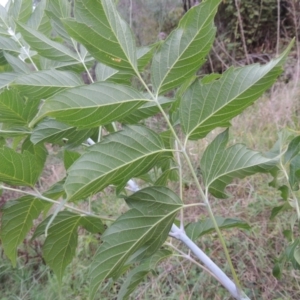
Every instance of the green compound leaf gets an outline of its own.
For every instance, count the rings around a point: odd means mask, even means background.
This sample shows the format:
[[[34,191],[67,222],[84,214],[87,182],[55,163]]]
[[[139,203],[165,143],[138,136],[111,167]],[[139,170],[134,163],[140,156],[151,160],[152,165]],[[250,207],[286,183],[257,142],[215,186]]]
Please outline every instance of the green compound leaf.
[[[119,71],[110,67],[106,65],[101,63],[97,63],[97,65],[95,69],[95,73],[97,81],[106,81],[111,79],[115,77],[113,76],[119,73]],[[132,75],[132,74],[129,73],[128,76],[129,77],[125,79],[129,81]]]
[[[60,62],[41,57],[40,58],[41,68],[46,70],[49,69],[54,69],[62,71],[67,71],[74,72],[78,74],[84,72],[85,70],[83,65],[82,62],[78,61],[66,62]],[[87,68],[93,67],[92,66],[94,62],[93,59],[89,57],[85,57],[84,62]]]
[[[171,168],[164,171],[159,178],[155,181],[154,185],[162,186],[166,186],[168,182],[168,180],[175,181],[179,180],[178,179],[178,167],[173,167],[175,168]]]
[[[127,73],[129,72],[117,70],[106,65],[101,63],[98,63],[95,69],[95,73],[96,75],[97,81],[106,81],[129,85],[131,84],[131,79],[133,75],[132,73]],[[137,49],[138,67],[140,71],[147,65],[152,57],[156,45],[152,45],[151,47],[142,47]]]
[[[171,256],[172,252],[168,250],[163,249],[158,251],[154,254],[154,255],[149,258],[148,258],[141,262],[139,266],[136,267],[127,274],[127,277],[125,281],[122,285],[120,290],[118,294],[118,300],[124,300],[128,299],[129,296],[149,272],[154,271],[156,267],[162,260],[167,258]]]
[[[185,93],[180,104],[180,119],[182,127],[188,139],[195,140],[205,137],[210,131],[217,127],[228,127],[231,119],[239,114],[261,96],[275,81],[277,77],[282,71],[282,66],[293,44],[293,41],[280,57],[271,61],[267,64],[262,66],[257,64],[239,68],[230,68],[217,80],[204,84],[199,80],[193,83],[189,89]]]
[[[46,12],[48,16],[51,20],[51,23],[53,27],[57,34],[64,38],[65,40],[69,41],[70,37],[66,31],[63,24],[61,20],[63,18],[67,18],[71,16],[72,7],[72,3],[70,1],[66,0],[50,0],[52,1],[47,1],[47,8]]]
[[[11,17],[16,21],[25,22],[28,20],[32,13],[32,4],[33,6],[32,0],[14,0],[9,7],[8,14]]]
[[[259,172],[268,172],[275,167],[278,162],[277,158],[269,158],[264,156],[259,152],[248,149],[243,144],[237,144],[227,148],[226,147],[228,140],[228,130],[225,130],[224,132],[218,135],[206,149],[200,163],[205,187],[217,198],[225,198],[227,197],[224,191],[225,187],[235,178],[243,178]]]
[[[18,92],[14,90],[4,90],[0,95],[0,123],[6,123],[11,124],[14,126],[26,125],[27,123],[26,109],[24,109],[25,103],[25,102],[20,96]]]
[[[138,70],[141,72],[148,64],[151,60],[154,54],[155,49],[156,49],[159,44],[160,43],[156,43],[149,46],[145,46],[138,48],[137,49],[137,54]]]
[[[9,65],[8,64],[8,63],[4,55],[4,51],[2,50],[0,50],[0,66],[2,70],[9,70],[9,71],[11,70],[11,66]]]
[[[75,2],[75,15],[76,21],[73,19],[63,19],[63,23],[69,35],[84,45],[91,55],[99,61],[115,69],[126,71],[133,74],[137,67],[137,62],[135,42],[131,31],[128,25],[121,18],[115,6],[114,1],[108,0],[79,0]]]
[[[4,51],[3,53],[6,60],[16,73],[20,74],[28,74],[32,72],[32,71],[29,65],[21,60],[20,58],[12,55]]]
[[[8,138],[17,137],[26,136],[31,133],[28,129],[27,127],[23,127],[17,126],[19,127],[9,127],[3,125],[5,124],[0,124],[0,138]],[[3,143],[3,145],[6,145],[6,141],[5,143]],[[1,143],[1,147],[2,145]]]
[[[185,231],[186,229],[186,234],[193,240],[195,240],[204,235],[210,233],[215,232],[215,227],[211,219],[206,219],[194,223],[190,223],[186,226]],[[237,219],[229,218],[217,217],[219,216],[215,217],[215,218],[219,228],[222,229],[237,228],[246,229],[250,229],[251,227],[244,221]]]
[[[66,46],[57,42],[53,41],[46,36],[40,32],[24,24],[18,23],[17,28],[22,35],[24,39],[30,46],[34,50],[38,52],[41,56],[57,61],[71,62],[79,59],[76,53],[72,51]]]
[[[300,136],[296,136],[289,144],[287,150],[284,155],[284,163],[290,162],[294,157],[300,153]]]
[[[83,129],[86,128],[91,128],[102,125],[106,125],[123,117],[150,100],[147,100],[141,93],[130,87],[104,82],[98,82],[93,84],[79,87],[67,90],[55,95],[51,98],[46,100],[42,106],[39,113],[35,119],[31,122],[31,126],[36,122],[45,117],[50,116],[63,123]]]
[[[45,118],[34,128],[30,138],[33,144],[46,142],[51,143],[60,144],[64,143],[66,145],[78,145],[87,139],[94,133],[94,129],[88,129],[78,130],[76,127],[64,124],[53,119]]]
[[[292,208],[292,206],[287,202],[286,201],[283,205],[277,206],[272,209],[270,217],[270,220],[274,220],[274,219],[279,213],[284,212],[288,210],[291,210]]]
[[[290,163],[289,178],[289,182],[291,189],[295,191],[299,190],[300,178],[300,154],[298,154],[292,159]]]
[[[65,18],[70,16],[71,15],[71,11],[72,9],[70,1],[66,0],[51,0],[53,1],[48,1],[47,6],[47,10],[50,11],[58,17],[61,18]]]
[[[73,212],[68,211],[64,210],[64,211],[59,212],[52,222],[50,228],[68,219],[74,219],[78,218],[79,222],[78,224],[84,228],[88,231],[92,233],[103,233],[105,229],[104,225],[100,219],[92,216],[85,216],[73,213]],[[45,234],[45,230],[48,223],[52,215],[50,215],[39,224],[36,229],[32,238],[33,239]],[[61,186],[59,181],[59,185],[55,184],[51,189],[46,192],[47,195],[58,196],[54,198],[58,198],[60,194],[61,196],[60,190],[61,192]],[[55,193],[54,190],[58,190]]]
[[[64,218],[62,218],[57,222],[49,228],[48,235],[43,246],[43,256],[46,262],[54,272],[61,283],[63,275],[64,270],[74,257],[77,245],[78,235],[78,227],[80,224],[80,216],[75,214],[70,213],[67,215],[64,214]],[[60,218],[62,215],[60,213]]]
[[[131,82],[132,74],[122,71],[117,70],[110,67],[101,63],[97,63],[95,70],[97,81],[105,81],[117,83],[127,85],[131,85]]]
[[[164,146],[162,141],[158,135],[150,130],[141,126],[130,126],[121,131],[109,135],[101,142],[93,146],[89,147],[88,151],[79,158],[69,169],[65,187],[69,200],[73,201],[87,197],[100,191],[104,188],[111,184],[116,185],[123,185],[130,179],[141,174],[145,173],[151,169],[158,160],[162,158],[164,154],[168,153]]]
[[[135,124],[142,120],[150,117],[155,115],[160,112],[160,110],[156,103],[152,102],[154,101],[149,101],[122,119],[121,122],[128,124]],[[170,107],[174,102],[174,100],[166,97],[160,96],[157,100],[164,109]]]
[[[15,54],[19,54],[21,50],[20,47],[16,41],[9,37],[6,37],[0,36],[0,49],[11,52],[14,52]]]
[[[39,123],[38,124],[34,129],[32,133],[31,138],[32,143],[37,144],[43,142],[58,143],[62,142],[62,139],[69,135],[74,133],[75,131],[76,133],[76,128],[57,121],[53,119],[46,118]]]
[[[287,248],[285,249],[285,253],[284,253],[288,261],[293,265],[294,269],[299,270],[300,268],[300,239],[298,238],[297,238],[293,240],[293,243],[289,244]]]
[[[108,230],[106,230],[103,236],[103,242],[96,254],[90,270],[91,283],[90,292],[91,299],[93,299],[102,281],[107,278],[114,277],[120,274],[126,261],[139,249],[146,246],[150,247],[148,252],[148,256],[153,255],[165,241],[178,210],[182,207],[182,203],[176,194],[169,189],[164,187],[150,187],[139,191],[127,198],[126,201],[131,209],[116,220]]]
[[[5,147],[0,150],[0,181],[4,182],[11,185],[29,186],[33,187],[37,180],[40,174],[40,162],[36,158],[36,157],[27,151],[25,151],[21,154],[16,152],[9,148]]]
[[[72,151],[65,150],[64,153],[64,165],[66,170],[81,156],[80,153]]]
[[[49,37],[51,34],[52,29],[50,21],[46,13],[45,9],[48,1],[46,0],[42,0],[38,2],[38,3],[27,23],[28,26],[40,32],[46,36]],[[53,2],[53,1],[54,0],[50,1]]]
[[[6,87],[17,78],[19,74],[17,73],[10,72],[6,72],[4,73],[0,73],[0,89],[4,89],[2,88]]]
[[[65,180],[60,180],[62,181],[57,182],[51,186],[48,190],[43,193],[43,196],[56,200],[60,198],[61,197],[65,197],[65,192],[63,187],[64,181]]]
[[[294,254],[294,258],[296,261],[299,267],[300,265],[300,246],[298,245],[295,249]]]
[[[74,218],[76,219],[79,215],[69,211],[65,210],[60,212],[59,212],[53,220],[50,227],[52,227],[70,218]],[[51,219],[52,215],[50,215],[42,221],[37,227],[33,235],[32,239],[34,239],[40,236],[45,234],[45,230],[50,219]],[[50,233],[48,230],[48,234]]]
[[[65,269],[72,260],[74,256],[77,245],[78,235],[78,227],[81,226],[93,233],[100,233],[104,232],[104,226],[100,219],[90,216],[83,216],[67,211],[62,211],[57,214],[50,227],[43,248],[43,256],[46,262],[54,272],[60,282],[61,281]],[[46,227],[51,217],[50,216],[42,222],[37,228],[34,234],[34,238],[45,233]]]
[[[88,231],[92,233],[97,233],[101,234],[105,231],[105,227],[101,220],[98,218],[91,216],[81,216],[80,225]]]
[[[30,141],[30,137],[28,136],[24,141],[22,145],[22,152],[27,151],[33,155],[34,155],[36,160],[37,170],[36,170],[40,175],[42,171],[47,158],[48,153],[44,145],[43,144],[35,145]]]
[[[177,29],[173,31],[156,52],[153,59],[151,73],[151,79],[154,89],[157,94],[161,94],[170,90],[182,84],[187,78],[192,77],[205,61],[204,59],[210,50],[215,37],[216,29],[214,25],[214,19],[220,0],[205,1],[189,10],[180,21]]]
[[[282,266],[281,264],[277,262],[277,264],[276,262],[273,268],[272,273],[272,274],[276,279],[280,279],[282,275]]]
[[[37,218],[43,209],[46,202],[44,202],[31,196],[26,196],[16,200],[10,201],[6,204],[2,210],[1,223],[1,236],[2,246],[5,254],[11,261],[13,266],[16,266],[17,253],[17,249],[18,245],[22,242],[30,230],[33,225],[33,221]]]
[[[46,99],[52,96],[56,93],[64,90],[69,88],[73,88],[84,84],[82,80],[76,73],[66,71],[50,70],[46,71],[40,71],[18,77],[11,85],[17,89],[24,95],[25,95],[31,99]]]

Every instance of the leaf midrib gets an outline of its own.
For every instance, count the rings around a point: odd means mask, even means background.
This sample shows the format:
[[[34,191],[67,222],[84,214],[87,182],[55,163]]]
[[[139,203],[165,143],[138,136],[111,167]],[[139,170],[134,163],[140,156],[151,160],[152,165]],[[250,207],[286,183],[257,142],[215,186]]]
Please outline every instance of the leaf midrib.
[[[138,157],[139,158],[134,159],[127,163],[121,165],[115,168],[114,168],[91,181],[90,181],[88,185],[91,185],[93,182],[93,184],[101,178],[105,176],[109,176],[110,175],[114,172],[118,170],[127,166],[129,166],[135,162],[137,162],[142,159],[146,158],[155,154],[156,155],[158,155],[164,153],[165,151],[169,152],[172,150],[168,150],[164,148],[162,148],[162,149],[151,152]],[[67,197],[70,199],[75,198],[73,197],[80,193],[81,193],[82,190],[84,190],[86,185],[85,185],[81,188],[79,190],[78,188],[76,193],[71,195],[71,197]]]
[[[0,100],[0,105],[6,107],[7,110],[16,115],[20,117],[21,120],[24,121],[24,124],[27,124],[27,120],[25,119],[24,118],[20,113],[20,112],[15,111],[9,106],[4,103]],[[1,117],[1,113],[0,111],[0,115]],[[11,101],[11,100],[12,99],[8,100]],[[12,102],[14,102],[13,100]]]
[[[156,227],[156,225],[160,224],[161,223],[175,214],[175,212],[179,210],[181,206],[182,205],[178,205],[178,208],[175,209],[168,213],[169,214],[164,215],[164,217],[160,219],[151,226],[148,226],[149,228],[139,239],[134,242],[130,248],[125,251],[119,253],[124,253],[126,254],[122,255],[121,256],[111,268],[113,271],[109,271],[106,275],[101,281],[101,282],[110,275],[121,261],[123,260],[127,253],[131,253],[133,248],[137,245],[138,246],[145,237],[150,233],[152,229]],[[108,260],[112,257],[110,257],[104,261],[103,262],[109,261]],[[144,217],[141,214],[140,218]],[[105,272],[107,271],[103,272],[101,273],[107,273]],[[135,209],[133,210],[137,210],[137,211],[139,210]],[[100,266],[102,264],[101,262]]]
[[[158,95],[160,90],[163,85],[164,82],[167,77],[171,72],[173,69],[175,65],[181,58],[186,51],[193,42],[194,42],[195,38],[203,28],[204,28],[207,21],[210,17],[210,16],[214,14],[214,9],[211,9],[211,14],[209,14],[207,18],[206,18],[204,23],[203,21],[203,26],[200,27],[196,34],[195,34],[191,40],[183,50],[182,52],[170,67],[168,68],[169,70],[162,79],[160,84],[157,88],[157,90],[156,94]],[[184,30],[183,29],[182,27],[178,27],[177,30],[180,29]],[[161,56],[161,51],[160,54]]]
[[[219,109],[215,110],[199,123],[199,122],[193,127],[187,135],[187,138],[191,136],[197,129],[200,125],[204,123],[208,120],[213,116],[217,114],[218,112],[224,108],[230,103],[231,103],[241,96],[244,93],[252,87],[271,73],[274,69],[274,68],[278,67],[278,62],[273,68],[266,73],[268,74],[263,75],[252,84],[249,86],[244,88],[244,90],[243,90],[233,98],[232,98],[228,101],[219,107]],[[222,83],[222,84],[219,89],[218,95],[219,96],[215,98],[218,99],[221,91],[221,88],[225,82],[225,78]],[[209,92],[207,94],[211,93],[210,91],[213,86],[213,84],[210,84]],[[214,105],[216,105],[216,102],[218,101],[215,101]],[[253,65],[257,67],[259,65]],[[191,110],[192,109],[189,109],[189,113]],[[205,101],[207,101],[207,97]],[[202,109],[202,111],[201,114],[203,111]]]
[[[18,22],[18,25],[22,27],[27,33],[33,36],[38,39],[39,39],[44,43],[58,51],[63,54],[79,62],[81,62],[79,58],[75,55],[74,57],[73,54],[68,48],[66,48],[61,44],[58,43],[48,38],[37,31],[31,28],[30,29],[31,31],[32,29],[34,33],[32,33],[28,30],[26,25]]]
[[[269,162],[275,161],[275,158],[266,158],[267,160],[258,164],[249,165],[246,167],[240,167],[231,171],[226,173],[222,173],[218,175],[211,180],[207,183],[207,187],[208,187],[215,182],[215,181],[220,179],[220,177],[227,176],[232,173],[238,171],[250,168],[261,165],[262,164],[267,164]],[[259,154],[260,153],[255,153],[251,158],[252,160],[252,158],[255,154]]]
[[[70,230],[66,233],[70,233],[66,235],[68,235],[68,240],[66,244],[64,245],[67,245],[60,250],[62,251],[58,251],[55,256],[51,259],[53,263],[59,253],[63,253],[63,257],[66,257],[67,249],[70,243],[70,241],[71,237],[78,226],[77,224],[80,224],[80,216],[73,216],[70,218],[74,218],[78,219],[73,222],[72,230]],[[60,267],[58,268],[60,275],[61,276],[63,272],[63,268],[64,264],[60,264]],[[68,220],[66,219],[65,219],[61,221],[62,222]],[[55,226],[60,223],[60,222],[59,222],[54,225]],[[53,253],[55,251],[48,251]],[[62,236],[59,237],[62,238]],[[55,246],[54,244],[53,246]]]
[[[29,219],[28,215],[29,216],[31,216],[29,212],[30,211],[32,210],[32,206],[33,207],[36,209],[35,205],[34,205],[36,201],[41,201],[35,198],[33,198],[30,205],[28,211],[27,209],[26,218],[25,217],[26,221],[22,222],[22,228],[19,232],[18,238],[17,241],[19,241],[20,235],[21,237],[21,232],[23,232],[23,230],[26,224],[27,219]],[[19,243],[18,242],[14,245],[15,246],[15,250],[16,249]]]
[[[93,11],[89,10],[89,6],[88,8],[82,0],[82,2],[83,6],[88,10],[91,15],[100,23],[107,28],[113,33],[115,38],[118,41],[116,42],[112,40],[108,39],[104,36],[99,33],[92,27],[89,29],[91,30],[103,38],[119,45],[127,60],[126,62],[130,65],[135,72],[135,73],[139,73],[138,72],[135,67],[136,66],[133,66],[129,57],[118,37],[118,36],[111,25],[111,23],[106,10],[102,4],[99,5],[102,5],[103,11],[106,17],[108,23],[110,27],[109,27],[99,19],[97,15],[95,15]],[[102,49],[97,49],[109,56],[113,55],[112,54],[107,52]],[[118,19],[117,23],[120,24],[118,16],[114,16]],[[79,35],[86,40],[86,38],[81,35],[77,32],[78,36]]]
[[[76,106],[78,107],[71,106],[73,107],[69,106],[69,107],[53,111],[49,111],[44,114],[43,115],[47,114],[64,112],[65,111],[79,110],[95,108],[100,108],[117,104],[123,105],[122,104],[134,102],[147,102],[150,100],[145,101],[145,99],[132,99],[126,100],[128,99],[116,102],[90,106]],[[49,101],[44,104],[50,104],[48,103],[52,100],[58,103],[62,103],[62,101],[60,101],[53,99],[49,98]],[[90,102],[90,99],[86,99],[89,100]]]

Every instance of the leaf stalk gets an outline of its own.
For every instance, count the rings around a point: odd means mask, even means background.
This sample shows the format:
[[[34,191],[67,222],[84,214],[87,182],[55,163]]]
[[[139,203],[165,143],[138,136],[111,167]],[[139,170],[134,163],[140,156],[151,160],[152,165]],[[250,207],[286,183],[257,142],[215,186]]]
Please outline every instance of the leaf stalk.
[[[59,201],[57,201],[50,198],[46,197],[39,193],[39,191],[35,189],[35,193],[30,192],[18,189],[12,188],[6,186],[0,185],[0,189],[12,191],[28,195],[43,200],[47,202],[52,203],[56,205],[60,205],[62,203]],[[64,204],[64,207],[73,211],[77,212],[81,214],[98,218],[105,221],[116,221],[114,220],[116,219],[105,216],[96,215],[88,212],[66,204]]]

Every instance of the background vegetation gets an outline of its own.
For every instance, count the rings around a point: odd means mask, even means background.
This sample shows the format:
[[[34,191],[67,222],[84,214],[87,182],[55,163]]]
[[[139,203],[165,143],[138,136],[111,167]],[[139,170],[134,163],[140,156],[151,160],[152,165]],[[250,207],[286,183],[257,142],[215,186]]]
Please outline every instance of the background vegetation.
[[[248,231],[231,230],[227,232],[229,249],[243,285],[253,299],[300,299],[300,273],[287,266],[281,279],[276,279],[272,274],[275,258],[281,253],[287,243],[282,232],[288,227],[290,216],[287,212],[270,222],[270,213],[281,199],[281,195],[269,186],[270,177],[262,175],[257,175],[243,180],[236,180],[232,186],[232,196],[224,202],[212,203],[217,215],[236,216],[248,222],[253,227]],[[243,1],[225,0],[220,7],[216,22],[218,29],[217,40],[205,66],[200,72],[222,72],[230,65],[243,65],[249,62],[266,62],[273,57],[295,36],[299,41],[300,23],[300,3],[295,0],[263,0]],[[0,267],[0,294],[2,299],[87,299],[86,269],[99,243],[96,236],[83,234],[80,238],[77,256],[68,268],[62,287],[58,286],[56,279],[42,260],[41,251],[42,240],[33,242],[25,240],[19,252],[17,269],[13,269],[7,260],[2,256]],[[277,133],[281,128],[286,127],[299,132],[300,64],[299,42],[297,42],[289,57],[285,71],[277,85],[242,115],[234,119],[232,135],[236,138],[236,142],[243,142],[253,149],[270,149],[277,138]],[[174,257],[169,261],[163,262],[156,272],[134,292],[130,299],[226,299],[227,293],[221,288],[216,290],[216,281],[196,266],[179,258]],[[177,25],[180,18],[184,13],[182,1],[164,0],[119,0],[119,9],[123,16],[130,23],[140,45],[146,45],[163,38]],[[59,150],[49,144],[48,151],[52,154],[45,169],[41,184],[46,188],[63,176]],[[225,260],[221,245],[213,233],[200,239],[197,243],[221,266]],[[108,191],[101,195],[101,202],[96,204],[107,215],[124,210],[123,201],[119,200],[109,201],[114,195]],[[188,173],[184,176],[186,198],[192,199],[197,197],[196,190]],[[198,155],[205,146],[202,141],[190,148],[195,164],[199,159]],[[187,218],[192,221],[202,213],[201,208],[186,210]],[[114,299],[120,285],[114,284],[107,291],[106,299]],[[0,199],[0,206],[14,195],[4,192]],[[165,126],[159,116],[152,120],[154,126]]]

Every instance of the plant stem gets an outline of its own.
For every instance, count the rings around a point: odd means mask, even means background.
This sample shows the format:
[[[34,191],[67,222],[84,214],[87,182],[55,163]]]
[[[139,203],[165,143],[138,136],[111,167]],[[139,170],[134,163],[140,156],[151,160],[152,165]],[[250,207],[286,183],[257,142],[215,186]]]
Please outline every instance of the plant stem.
[[[45,237],[49,236],[48,235],[48,231],[51,225],[59,212],[65,205],[67,201],[67,199],[64,199],[64,200],[60,202],[60,203],[57,207],[54,212],[51,216],[46,226],[45,231]]]
[[[179,252],[183,254],[183,257],[191,261],[208,272],[222,284],[233,296],[238,295],[236,299],[241,300],[250,300],[243,292],[238,289],[236,284],[213,262],[196,244],[192,242],[186,234],[183,225],[182,227],[180,223],[180,228],[173,224],[169,235],[185,243],[188,247],[208,268],[204,267],[198,263],[188,255],[182,252],[170,243],[165,243],[175,249]],[[186,205],[184,207],[199,205],[205,205],[201,203]],[[137,188],[136,192],[139,190],[139,186],[132,180],[129,180],[134,183]],[[221,273],[221,278],[218,277]],[[192,245],[192,248],[189,246]],[[243,294],[242,298],[241,294]]]
[[[183,207],[185,208],[199,206],[206,206],[206,204],[202,203],[193,203],[189,204],[184,204]]]
[[[0,133],[9,134],[21,134],[19,133],[25,134],[29,134],[33,133],[30,131],[22,131],[6,130],[2,130],[1,128]]]
[[[180,192],[179,190],[180,196],[180,200],[181,198],[183,202],[183,185],[182,176],[183,176],[182,172],[182,168],[180,155],[178,147],[178,143],[179,142],[175,141],[176,152],[178,168],[179,170],[179,186]],[[183,229],[184,227],[184,213],[183,208],[181,208],[180,213],[180,228]]]
[[[231,260],[225,241],[219,228],[215,218],[209,202],[207,193],[205,194],[199,182],[191,162],[190,158],[187,153],[185,148],[186,144],[183,146],[170,121],[164,110],[158,101],[158,94],[154,95],[149,89],[147,85],[142,78],[138,71],[136,69],[136,73],[141,82],[149,93],[155,102],[163,116],[168,125],[168,126],[171,131],[181,150],[181,152],[184,156],[194,180],[201,197],[206,205],[209,215],[214,225],[216,231],[221,242],[227,260],[236,286],[237,291],[239,292],[241,291],[241,287],[236,273]],[[188,136],[185,140],[187,141]]]
[[[280,36],[280,23],[281,21],[280,16],[281,12],[280,7],[281,3],[279,2],[282,0],[277,0],[277,34],[276,49],[276,53],[277,57],[279,54],[279,50]]]
[[[242,294],[240,290],[238,289],[236,285],[218,266],[199,248],[186,234],[186,233],[173,224],[171,230],[172,236],[176,238],[185,244],[204,264],[217,278],[217,279],[230,293],[235,299],[242,300],[250,300],[246,295]]]
[[[184,148],[183,154],[185,157],[193,177],[196,185],[203,199],[208,211],[210,217],[213,223],[223,248],[227,260],[235,282],[237,289],[241,290],[241,287],[236,273],[231,260],[225,241],[217,223],[210,205],[208,198],[207,189],[205,195],[204,193],[201,186],[195,173],[189,157]]]
[[[76,43],[73,38],[71,39],[75,50],[78,56],[78,61],[81,62],[81,63],[86,71],[87,74],[91,82],[94,83],[94,81],[84,61],[84,57],[82,57],[80,52],[79,52],[77,47],[76,44]]]
[[[129,11],[129,25],[132,30],[132,13],[133,5],[132,0],[130,0]]]
[[[48,202],[56,205],[60,205],[61,203],[62,202],[58,201],[46,197],[41,194],[35,189],[36,194],[31,192],[21,190],[5,186],[1,185],[0,184],[0,189],[18,192],[18,193],[22,193]],[[115,221],[115,219],[104,216],[102,216],[96,215],[80,209],[74,207],[66,204],[64,204],[64,207],[68,209],[72,210],[84,215],[91,216],[98,218],[102,220],[109,221]]]
[[[9,27],[3,19],[2,20],[3,22],[7,28],[8,32],[12,37],[19,45],[24,52],[27,56],[35,70],[38,71],[38,69],[36,65],[32,59],[30,55],[29,48],[28,51],[24,45],[20,42],[12,28]]]
[[[291,193],[295,204],[297,215],[297,219],[300,220],[300,210],[298,200],[295,194],[292,189],[290,189],[290,193]],[[280,167],[287,181],[288,183],[289,181],[289,175],[287,173],[282,161],[282,159],[280,159]]]
[[[242,42],[245,54],[247,64],[250,64],[249,54],[248,53],[246,41],[244,33],[242,18],[241,16],[239,4],[239,0],[235,0],[235,4],[237,11],[238,22],[239,24],[241,34]]]

